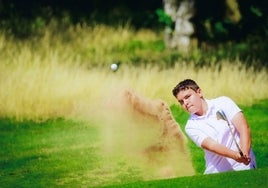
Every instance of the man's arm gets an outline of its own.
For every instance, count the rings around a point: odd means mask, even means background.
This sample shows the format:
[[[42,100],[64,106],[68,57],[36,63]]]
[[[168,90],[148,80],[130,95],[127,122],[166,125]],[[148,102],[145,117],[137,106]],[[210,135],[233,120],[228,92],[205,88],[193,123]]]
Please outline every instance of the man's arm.
[[[233,116],[232,123],[235,127],[240,135],[240,147],[244,155],[244,156],[248,158],[249,156],[251,145],[251,132],[249,126],[243,113],[242,112],[238,112],[234,117]]]
[[[209,137],[205,139],[204,140],[201,145],[201,147],[205,149],[215,153],[222,156],[226,157],[231,158],[240,163],[245,163],[243,164],[248,165],[250,161],[249,159],[242,156],[241,158],[240,153],[230,149],[225,146],[221,144],[220,144],[211,138]]]

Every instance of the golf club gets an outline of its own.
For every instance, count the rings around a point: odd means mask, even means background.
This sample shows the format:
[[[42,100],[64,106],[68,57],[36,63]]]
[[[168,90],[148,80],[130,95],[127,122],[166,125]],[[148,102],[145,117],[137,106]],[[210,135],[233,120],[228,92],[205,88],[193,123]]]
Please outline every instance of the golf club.
[[[231,128],[230,124],[223,110],[220,110],[216,112],[216,115],[218,119],[221,119],[227,122],[229,129],[231,133],[232,137],[239,152],[242,158],[243,155],[244,157],[243,153],[240,148],[236,140],[235,139],[234,135]]]

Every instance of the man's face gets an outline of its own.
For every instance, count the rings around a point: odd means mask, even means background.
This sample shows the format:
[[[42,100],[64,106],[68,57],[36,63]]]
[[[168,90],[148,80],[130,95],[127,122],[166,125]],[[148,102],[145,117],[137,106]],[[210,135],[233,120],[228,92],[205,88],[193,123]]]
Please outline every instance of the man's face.
[[[202,111],[202,93],[200,89],[199,89],[196,91],[195,91],[191,89],[186,89],[179,92],[176,97],[178,101],[184,110],[188,111],[189,113],[194,114],[200,115],[199,113],[203,112]]]

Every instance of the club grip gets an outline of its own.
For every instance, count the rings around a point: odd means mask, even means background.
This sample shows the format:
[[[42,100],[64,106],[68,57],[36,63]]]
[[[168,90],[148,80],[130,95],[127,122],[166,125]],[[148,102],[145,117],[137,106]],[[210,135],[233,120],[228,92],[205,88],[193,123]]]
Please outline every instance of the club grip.
[[[240,150],[239,152],[241,157],[243,157],[244,156],[242,151]]]

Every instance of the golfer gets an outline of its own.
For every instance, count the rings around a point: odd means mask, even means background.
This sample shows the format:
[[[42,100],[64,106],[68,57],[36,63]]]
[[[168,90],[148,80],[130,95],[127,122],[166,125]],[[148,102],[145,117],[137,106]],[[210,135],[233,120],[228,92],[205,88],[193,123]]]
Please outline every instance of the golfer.
[[[256,168],[255,157],[251,148],[251,135],[249,126],[240,108],[228,97],[224,96],[213,99],[205,99],[200,88],[196,82],[190,79],[187,79],[182,81],[172,90],[173,94],[184,110],[185,110],[191,114],[186,124],[185,129],[186,133],[195,144],[203,149],[205,154],[206,168],[204,174],[216,173],[229,171],[246,170]],[[229,121],[217,118],[217,111],[223,111]],[[228,121],[230,122],[228,126]],[[238,145],[235,144],[236,141]]]

